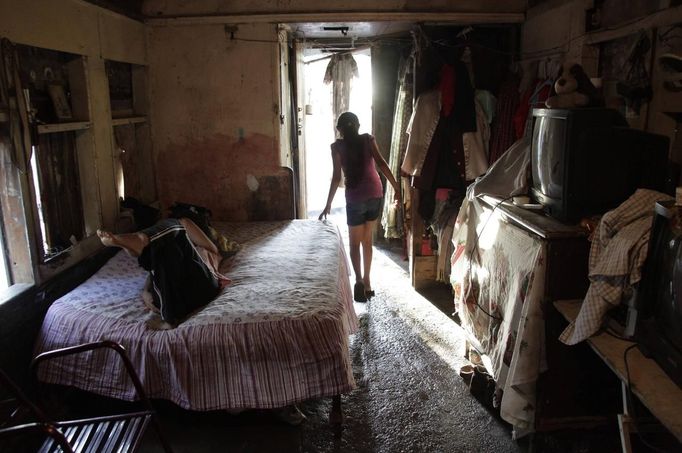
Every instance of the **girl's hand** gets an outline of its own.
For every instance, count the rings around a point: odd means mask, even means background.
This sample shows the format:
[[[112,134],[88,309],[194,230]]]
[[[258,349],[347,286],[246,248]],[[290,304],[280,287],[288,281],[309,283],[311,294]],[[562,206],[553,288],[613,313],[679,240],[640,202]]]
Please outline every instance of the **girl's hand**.
[[[318,220],[322,220],[328,218],[326,217],[330,214],[331,208],[330,204],[326,205],[322,213],[319,215]]]

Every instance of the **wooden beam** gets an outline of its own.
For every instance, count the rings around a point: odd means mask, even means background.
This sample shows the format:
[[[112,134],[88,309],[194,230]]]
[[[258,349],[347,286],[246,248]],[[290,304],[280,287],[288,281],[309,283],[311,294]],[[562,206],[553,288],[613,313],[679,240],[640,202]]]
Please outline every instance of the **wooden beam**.
[[[622,25],[605,30],[600,30],[584,34],[584,44],[596,44],[621,38],[638,32],[642,30],[647,30],[660,27],[669,26],[682,22],[682,6],[676,6],[678,7],[668,8],[640,18]]]
[[[300,13],[263,14],[199,16],[182,16],[146,19],[145,23],[154,26],[171,26],[194,25],[255,23],[282,23],[305,22],[371,22],[375,21],[416,22],[430,22],[460,24],[501,24],[520,23],[525,20],[525,13],[480,13],[458,12],[369,12]]]
[[[39,134],[43,134],[50,133],[71,131],[88,129],[92,126],[91,122],[85,121],[87,122],[76,122],[62,123],[46,124],[38,125],[37,129]]]
[[[147,120],[146,116],[132,116],[134,117],[116,118],[112,119],[112,126],[118,126],[134,124],[141,123],[145,123]]]

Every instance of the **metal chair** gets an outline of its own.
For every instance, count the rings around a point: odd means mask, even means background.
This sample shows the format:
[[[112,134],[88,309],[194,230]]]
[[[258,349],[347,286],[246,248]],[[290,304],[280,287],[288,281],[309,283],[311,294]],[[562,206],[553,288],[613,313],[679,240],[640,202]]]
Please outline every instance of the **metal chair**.
[[[40,363],[53,358],[104,348],[113,349],[123,361],[127,371],[134,384],[138,396],[145,406],[145,410],[123,414],[64,421],[54,420],[28,398],[24,392],[0,369],[0,384],[12,394],[17,404],[5,423],[0,425],[0,451],[16,451],[20,448],[10,442],[20,435],[44,434],[46,440],[35,450],[42,453],[61,452],[73,453],[78,452],[133,452],[137,450],[146,428],[151,423],[157,433],[160,442],[167,453],[172,453],[172,449],[163,435],[156,414],[130,361],[121,345],[111,341],[101,341],[45,352],[35,357],[30,365],[33,374]],[[22,423],[18,420],[27,415],[31,415],[33,420],[27,423]],[[24,446],[20,451],[27,451]]]

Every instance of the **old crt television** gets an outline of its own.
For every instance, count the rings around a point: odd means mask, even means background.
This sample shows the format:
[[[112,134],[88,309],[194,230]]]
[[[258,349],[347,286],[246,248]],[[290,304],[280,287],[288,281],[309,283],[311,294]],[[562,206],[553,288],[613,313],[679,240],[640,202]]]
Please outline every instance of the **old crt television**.
[[[616,110],[600,108],[577,109],[534,109],[531,148],[531,164],[532,176],[531,197],[542,206],[547,214],[563,222],[574,223],[586,216],[603,213],[616,207],[634,193],[637,187],[665,191],[668,161],[668,141],[666,137],[629,128],[627,122]]]
[[[649,248],[637,294],[637,305],[638,315],[635,333],[635,338],[644,355],[652,357],[678,386],[682,387],[682,220],[673,201],[656,203],[649,244]]]

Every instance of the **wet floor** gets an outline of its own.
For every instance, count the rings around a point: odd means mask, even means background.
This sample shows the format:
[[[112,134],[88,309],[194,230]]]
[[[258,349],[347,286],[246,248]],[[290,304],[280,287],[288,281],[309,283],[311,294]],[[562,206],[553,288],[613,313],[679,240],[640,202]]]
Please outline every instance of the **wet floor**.
[[[358,388],[342,398],[345,419],[342,432],[335,432],[327,421],[332,400],[326,399],[305,402],[299,406],[308,419],[299,426],[291,426],[279,420],[273,413],[252,411],[234,415],[223,413],[192,413],[167,405],[160,406],[161,419],[176,452],[473,452],[514,452],[524,450],[511,440],[510,429],[470,393],[457,371],[466,362],[463,357],[464,341],[460,329],[447,314],[451,298],[448,285],[437,284],[423,292],[429,300],[411,288],[406,265],[400,258],[400,249],[380,243],[374,256],[373,281],[376,296],[366,304],[354,304],[360,320],[360,330],[351,337],[350,344],[354,374]],[[149,431],[142,451],[160,451],[155,442],[153,431]]]

